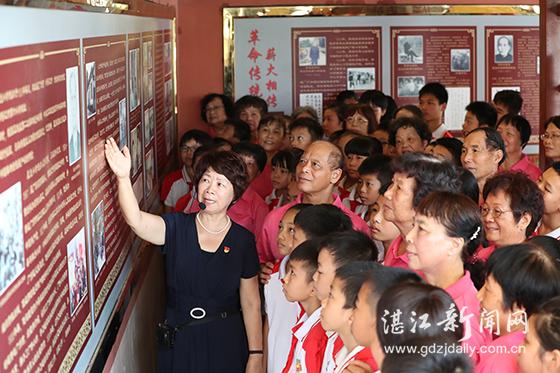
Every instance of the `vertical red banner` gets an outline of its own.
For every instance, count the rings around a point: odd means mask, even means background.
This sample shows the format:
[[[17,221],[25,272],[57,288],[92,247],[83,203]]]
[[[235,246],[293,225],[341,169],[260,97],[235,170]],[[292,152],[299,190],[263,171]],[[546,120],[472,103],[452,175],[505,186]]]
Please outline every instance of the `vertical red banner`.
[[[508,89],[519,91],[523,98],[523,104],[522,113],[531,124],[533,136],[531,143],[538,143],[539,123],[539,101],[540,97],[539,68],[539,27],[486,27],[485,31],[486,39],[486,100],[491,101],[496,93],[501,90]]]
[[[132,232],[121,217],[118,203],[115,177],[107,165],[104,155],[104,140],[110,137],[115,139],[120,147],[129,146],[128,113],[126,83],[126,35],[115,36],[84,39],[83,44],[85,60],[86,128],[88,166],[89,206],[91,226],[91,251],[94,279],[94,314],[97,319],[121,269],[129,249],[127,244]]]
[[[83,160],[85,146],[82,142],[79,40],[72,40],[5,49],[0,52],[0,189],[0,314],[4,315],[0,330],[0,371],[70,371],[91,332],[91,325],[87,270]]]

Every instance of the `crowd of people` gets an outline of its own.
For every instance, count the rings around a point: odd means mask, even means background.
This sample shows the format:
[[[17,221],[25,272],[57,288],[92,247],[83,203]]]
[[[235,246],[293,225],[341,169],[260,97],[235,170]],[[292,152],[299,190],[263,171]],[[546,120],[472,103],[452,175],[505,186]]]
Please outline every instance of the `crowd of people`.
[[[208,129],[186,131],[179,141],[181,168],[165,177],[159,196],[167,212],[163,217],[140,212],[129,181],[130,157],[127,148],[121,152],[112,139],[106,143],[106,157],[119,181],[119,200],[126,220],[140,237],[162,247],[166,257],[168,296],[166,318],[176,336],[173,348],[160,351],[161,371],[202,372],[386,372],[560,372],[560,229],[560,117],[549,118],[539,139],[551,165],[542,172],[523,151],[531,136],[531,124],[521,115],[523,99],[518,91],[499,91],[490,103],[478,101],[468,104],[462,132],[451,132],[443,119],[448,100],[447,88],[435,81],[420,88],[418,105],[397,106],[391,97],[375,89],[358,96],[352,91],[341,91],[334,103],[324,108],[321,124],[313,107],[297,108],[291,116],[269,113],[265,100],[247,95],[234,102],[223,94],[209,94],[201,100],[201,117]]]

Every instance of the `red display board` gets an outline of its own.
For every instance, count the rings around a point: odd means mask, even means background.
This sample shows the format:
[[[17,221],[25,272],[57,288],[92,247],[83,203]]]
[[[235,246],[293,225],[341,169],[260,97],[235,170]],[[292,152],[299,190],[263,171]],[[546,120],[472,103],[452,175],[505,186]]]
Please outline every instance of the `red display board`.
[[[142,118],[144,138],[143,140],[144,173],[144,194],[148,206],[154,194],[157,190],[156,184],[157,180],[155,160],[156,145],[155,136],[156,113],[155,100],[155,85],[154,81],[155,77],[154,56],[154,32],[142,33],[142,67],[142,100],[143,104],[142,107],[143,113]]]
[[[491,101],[495,93],[504,89],[512,89],[520,92],[523,98],[522,114],[530,121],[533,135],[539,134],[539,31],[538,27],[485,27],[487,57],[486,62],[486,100]]]
[[[140,34],[129,34],[128,39],[128,87],[129,109],[130,146],[131,160],[131,180],[136,198],[139,204],[140,208],[144,208],[144,179],[143,175],[144,153],[143,149],[144,139],[143,127],[142,123],[143,119],[142,102],[141,104],[143,79],[141,73],[141,68],[142,58],[140,50],[141,44]]]
[[[0,209],[0,313],[2,317],[0,328],[0,371],[70,371],[91,332],[90,304],[88,295],[86,218],[85,213],[83,155],[81,116],[79,40],[18,47],[0,50]]]
[[[360,93],[366,90],[381,88],[381,27],[343,27],[339,28],[292,28],[292,43],[293,99],[294,107],[309,105],[315,107],[321,114],[323,105],[332,103],[340,91],[349,89]]]
[[[427,82],[440,82],[446,86],[450,94],[448,107],[446,114],[446,121],[452,129],[459,129],[463,122],[464,108],[469,102],[474,101],[476,94],[476,27],[391,27],[391,64],[392,90],[393,96],[398,106],[418,103],[418,92]]]
[[[167,162],[169,158],[175,156],[176,130],[174,116],[174,94],[173,83],[171,34],[170,30],[161,30],[154,33],[155,52],[156,116],[156,137],[157,159],[157,170],[165,170],[168,166]]]
[[[131,239],[131,231],[124,221],[120,218],[115,177],[107,166],[104,155],[105,138],[113,137],[121,147],[129,146],[128,113],[126,91],[126,36],[118,36],[84,39],[83,44],[85,58],[86,128],[88,168],[89,205],[91,228],[92,263],[94,279],[94,315],[97,320],[129,251],[127,241]]]

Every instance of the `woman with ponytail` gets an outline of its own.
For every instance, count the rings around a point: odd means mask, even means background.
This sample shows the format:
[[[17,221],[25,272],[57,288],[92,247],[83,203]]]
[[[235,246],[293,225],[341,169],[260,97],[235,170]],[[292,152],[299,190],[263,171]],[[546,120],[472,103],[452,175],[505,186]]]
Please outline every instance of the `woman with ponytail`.
[[[479,208],[473,200],[463,195],[450,192],[433,192],[421,201],[416,210],[414,226],[406,236],[409,267],[413,270],[422,272],[429,284],[443,288],[452,297],[458,308],[457,313],[461,315],[464,322],[464,332],[463,345],[468,346],[470,352],[475,352],[471,356],[476,363],[478,347],[490,341],[490,334],[481,332],[479,323],[480,317],[480,303],[477,299],[477,290],[470,276],[477,278],[483,274],[472,273],[473,268],[467,268],[472,255],[482,240],[483,231]]]

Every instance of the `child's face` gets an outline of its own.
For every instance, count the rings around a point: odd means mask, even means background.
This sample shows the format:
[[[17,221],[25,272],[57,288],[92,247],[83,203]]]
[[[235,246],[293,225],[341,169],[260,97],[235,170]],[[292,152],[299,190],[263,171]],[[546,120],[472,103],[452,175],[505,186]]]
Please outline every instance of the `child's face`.
[[[287,168],[279,166],[274,166],[273,164],[271,174],[271,180],[273,188],[279,190],[287,189],[289,184],[292,179],[292,175]]]
[[[379,191],[381,184],[376,174],[368,174],[364,175],[360,175],[358,183],[359,190],[358,188],[359,197],[363,204],[369,206],[373,205],[377,201],[379,197]]]
[[[322,301],[328,297],[330,291],[330,287],[335,277],[336,267],[335,263],[334,258],[326,249],[322,249],[319,254],[318,259],[318,268],[313,277],[314,288],[315,288],[317,298]]]
[[[343,122],[339,118],[336,112],[332,109],[325,109],[323,116],[323,121],[322,125],[325,135],[329,136],[333,133],[339,130],[343,129]]]
[[[292,130],[289,135],[290,143],[291,147],[300,149],[305,151],[306,149],[312,141],[312,137],[307,128],[303,127],[297,127]]]
[[[477,294],[477,297],[480,302],[482,311],[481,314],[481,323],[484,328],[492,324],[492,334],[503,335],[508,334],[507,327],[509,318],[513,312],[520,311],[514,304],[513,310],[505,309],[502,287],[497,283],[492,274],[490,274],[486,279],[484,285]]]
[[[423,117],[426,122],[437,122],[441,123],[442,121],[443,112],[446,108],[446,104],[441,104],[436,96],[430,93],[424,93],[419,99],[419,106],[423,114]]]
[[[244,162],[247,168],[248,176],[248,182],[250,183],[259,175],[260,171],[258,167],[257,162],[254,157],[248,155],[242,154],[240,155]]]
[[[358,294],[355,308],[353,311],[351,318],[351,332],[357,343],[362,346],[371,346],[373,341],[377,340],[376,333],[376,319],[374,313],[370,308],[368,297],[371,290],[369,284],[363,284]]]
[[[261,119],[261,113],[259,109],[255,107],[251,106],[243,109],[239,114],[239,118],[249,124],[250,128],[251,128],[251,132],[255,133],[257,131],[259,123]]]
[[[358,169],[362,163],[362,162],[368,157],[360,155],[351,153],[345,157],[345,166],[347,173],[350,178],[355,180],[359,178],[359,174]]]
[[[233,144],[239,143],[240,141],[235,136],[235,128],[233,125],[229,124],[225,124],[224,129],[221,135],[221,137]]]
[[[293,245],[294,249],[296,247],[307,240],[306,234],[305,233],[298,225],[294,224],[294,228]]]
[[[258,142],[264,149],[268,153],[272,153],[276,152],[282,148],[284,137],[284,128],[281,123],[274,121],[266,125],[261,127],[258,131]]]
[[[373,239],[383,242],[392,240],[397,237],[400,233],[398,229],[395,224],[386,220],[384,215],[384,211],[383,207],[385,203],[385,197],[382,195],[380,195],[377,202],[373,205],[377,205],[377,212],[371,214],[369,223],[371,232],[371,235]]]
[[[325,330],[338,332],[350,329],[351,324],[350,320],[353,310],[352,308],[344,308],[346,298],[342,289],[344,285],[338,278],[335,278],[332,283],[328,297],[321,301],[322,306],[321,315],[321,324]]]
[[[297,212],[295,209],[291,209],[286,211],[280,222],[279,226],[279,230],[277,238],[277,243],[279,251],[284,256],[290,254],[294,247],[294,219]]]
[[[303,262],[289,260],[287,266],[286,276],[284,277],[282,287],[287,300],[291,302],[295,302],[304,301],[313,296],[314,290],[312,281],[308,281],[308,276],[307,271]]]
[[[526,333],[522,349],[518,357],[518,363],[521,373],[538,373],[547,371],[545,367],[550,365],[554,358],[554,351],[546,351],[543,349],[536,332],[535,316],[531,316],[528,322],[527,335]]]
[[[193,139],[189,139],[180,149],[180,154],[181,160],[184,165],[188,167],[192,167],[192,160],[194,153],[201,145],[200,143]]]

